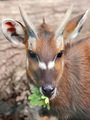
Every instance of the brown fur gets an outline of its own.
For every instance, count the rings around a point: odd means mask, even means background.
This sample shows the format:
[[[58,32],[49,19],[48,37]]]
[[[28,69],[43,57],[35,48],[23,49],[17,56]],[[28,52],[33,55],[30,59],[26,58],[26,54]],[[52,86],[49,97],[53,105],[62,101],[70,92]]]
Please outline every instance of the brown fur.
[[[62,114],[65,116],[63,113],[64,111],[64,114],[66,110],[66,114],[71,115],[71,114],[76,115],[74,119],[77,120],[89,120],[90,116],[89,117],[90,111],[89,112],[90,108],[90,75],[90,35],[86,37],[84,37],[85,42],[81,39],[71,45],[66,45],[67,52],[66,50],[65,53],[65,64],[63,74],[58,85],[58,92],[56,98],[50,103],[56,107],[58,109],[62,110]],[[57,106],[61,106],[62,109],[61,109]],[[81,43],[78,42],[82,41],[81,42]],[[80,112],[80,116],[79,114]]]
[[[69,120],[67,119],[74,120],[90,120],[90,34],[85,35],[78,39],[71,42],[69,41],[69,37],[75,29],[77,25],[83,16],[84,14],[77,17],[75,18],[69,22],[68,23],[64,31],[65,32],[61,35],[58,36],[58,41],[55,35],[55,31],[54,27],[49,25],[45,23],[45,19],[43,19],[43,23],[37,28],[38,34],[38,39],[32,38],[32,36],[29,36],[30,32],[30,30],[28,35],[27,29],[19,22],[18,23],[14,21],[8,20],[9,22],[6,21],[7,24],[4,26],[3,31],[6,37],[10,41],[15,43],[15,40],[19,42],[23,42],[25,44],[27,60],[28,60],[27,70],[27,74],[29,82],[37,86],[41,87],[44,85],[51,85],[57,88],[56,95],[54,99],[50,100],[51,110],[51,114],[58,116],[58,120]],[[33,51],[36,55],[35,59],[29,55],[29,51]],[[52,61],[54,61],[55,65],[50,69],[47,65]],[[39,63],[43,61],[46,68],[44,69],[41,67],[40,69]],[[34,48],[33,45],[33,41],[32,43],[28,43],[31,39],[34,40],[36,46]],[[58,55],[62,50],[63,48],[63,54],[61,58],[57,57]],[[17,25],[21,28],[22,33],[17,33],[18,30]],[[78,26],[80,27],[78,31],[76,32],[80,32],[82,26]],[[60,43],[58,48],[57,46],[57,42]],[[31,47],[28,47],[28,44],[31,44]],[[16,26],[12,25],[15,22]],[[63,35],[64,40],[62,39],[62,35]],[[9,30],[9,35],[8,33]]]
[[[44,84],[52,84],[55,86],[57,86],[57,93],[56,97],[52,100],[50,102],[51,106],[55,108],[58,113],[60,114],[59,117],[60,120],[66,120],[66,116],[68,118],[69,116],[70,120],[89,120],[90,116],[89,117],[90,110],[89,112],[90,104],[90,90],[89,92],[90,84],[90,34],[86,35],[85,35],[80,39],[76,40],[76,42],[65,44],[64,54],[62,58],[61,59],[56,61],[55,66],[56,67],[52,70],[43,71],[38,68],[38,63],[32,60],[30,63],[31,64],[29,68],[31,69],[27,70],[29,78],[30,81],[30,75],[33,74],[34,78],[34,83],[37,85],[41,86]],[[40,58],[43,61],[47,64],[47,62],[53,60],[53,57],[55,57],[61,49],[59,47],[57,50],[56,44],[54,38],[54,33],[50,30],[48,25],[44,23],[43,23],[38,30],[39,30],[39,36],[40,40],[38,42],[37,40],[37,45],[36,52],[34,49],[34,51]],[[63,58],[64,60],[64,70],[61,65]],[[35,71],[35,74],[32,73],[34,73]],[[32,70],[33,68],[33,72]],[[36,79],[35,77],[36,75]]]

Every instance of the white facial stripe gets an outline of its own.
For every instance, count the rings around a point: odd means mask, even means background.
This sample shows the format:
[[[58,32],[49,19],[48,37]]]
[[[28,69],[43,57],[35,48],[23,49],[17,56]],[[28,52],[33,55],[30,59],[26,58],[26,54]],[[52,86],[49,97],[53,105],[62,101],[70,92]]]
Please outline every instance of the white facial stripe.
[[[48,69],[52,69],[54,67],[55,63],[55,61],[50,61],[48,64]]]
[[[32,37],[29,37],[28,42],[28,49],[32,48],[31,47],[31,43],[33,47],[35,50],[36,48],[36,39]]]
[[[29,65],[28,57],[27,58],[27,69]]]
[[[62,67],[64,67],[64,59],[62,62]]]
[[[39,68],[46,70],[47,67],[45,63],[43,62],[39,62]]]
[[[64,45],[63,42],[63,36],[59,36],[61,37],[58,37],[56,41],[57,47],[58,48],[61,46],[63,50]]]

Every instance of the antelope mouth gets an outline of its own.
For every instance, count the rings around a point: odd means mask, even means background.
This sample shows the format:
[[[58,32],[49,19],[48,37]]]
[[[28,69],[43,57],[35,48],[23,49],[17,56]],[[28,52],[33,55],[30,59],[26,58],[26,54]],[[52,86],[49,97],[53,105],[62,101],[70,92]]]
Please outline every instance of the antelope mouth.
[[[44,88],[40,87],[40,91],[42,95],[46,96],[51,100],[55,98],[57,89],[55,87],[54,89],[50,94],[48,91],[46,95],[44,91],[43,93],[43,89]]]

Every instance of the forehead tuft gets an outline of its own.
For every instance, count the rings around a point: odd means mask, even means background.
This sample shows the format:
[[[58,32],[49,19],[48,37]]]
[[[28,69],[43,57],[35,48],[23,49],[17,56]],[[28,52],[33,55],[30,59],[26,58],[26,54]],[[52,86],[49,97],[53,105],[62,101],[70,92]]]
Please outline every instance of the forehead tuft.
[[[38,31],[39,37],[43,39],[44,40],[48,40],[46,41],[53,39],[54,35],[54,33],[53,26],[51,26],[47,24],[44,22],[39,26]]]

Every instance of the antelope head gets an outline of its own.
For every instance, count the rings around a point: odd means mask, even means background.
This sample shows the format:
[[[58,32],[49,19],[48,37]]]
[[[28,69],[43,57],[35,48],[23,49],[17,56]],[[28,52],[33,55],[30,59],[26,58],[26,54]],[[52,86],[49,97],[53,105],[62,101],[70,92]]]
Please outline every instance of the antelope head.
[[[25,46],[26,51],[27,63],[26,68],[27,66],[27,72],[28,80],[35,85],[40,87],[40,92],[51,99],[55,97],[58,89],[58,84],[63,74],[64,70],[64,58],[65,44],[67,40],[67,38],[72,38],[76,37],[76,36],[80,30],[86,18],[88,11],[84,14],[81,15],[75,19],[74,19],[69,22],[68,23],[71,13],[72,9],[72,5],[67,11],[65,16],[58,26],[54,29],[53,28],[53,27],[47,24],[46,23],[44,19],[43,18],[43,23],[38,27],[36,28],[32,22],[30,20],[24,10],[23,10],[20,5],[20,12],[22,17],[25,24],[25,26],[24,26],[19,22],[12,19],[6,19],[2,21],[2,29],[3,33],[7,39],[15,44],[18,44],[22,42]]]

